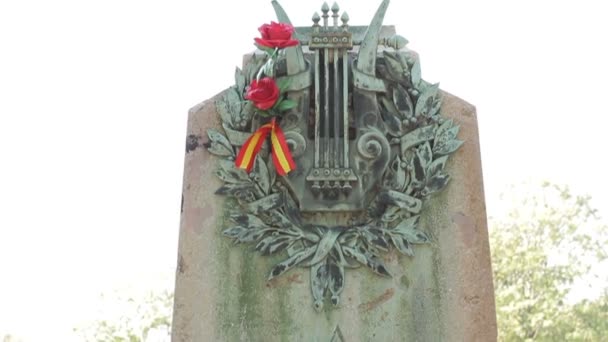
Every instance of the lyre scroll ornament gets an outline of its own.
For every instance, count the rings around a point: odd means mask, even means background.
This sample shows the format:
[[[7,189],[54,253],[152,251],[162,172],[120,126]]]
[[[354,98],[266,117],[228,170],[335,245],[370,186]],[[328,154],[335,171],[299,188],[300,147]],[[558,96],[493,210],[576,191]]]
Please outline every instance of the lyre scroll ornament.
[[[270,55],[273,60],[254,54],[242,70],[237,69],[236,83],[216,105],[225,132],[209,130],[208,151],[221,157],[216,175],[226,183],[215,193],[233,198],[240,204],[231,211],[230,219],[234,224],[222,233],[240,243],[256,243],[255,249],[264,254],[286,253],[286,259],[270,271],[269,281],[297,266],[310,267],[310,284],[315,307],[321,309],[327,295],[336,306],[344,286],[344,271],[361,264],[381,276],[391,276],[380,256],[391,247],[408,256],[413,256],[413,245],[427,243],[431,239],[419,227],[424,200],[447,186],[449,178],[445,170],[448,157],[463,144],[457,137],[459,126],[440,117],[441,95],[437,84],[430,84],[420,78],[420,65],[416,54],[404,48],[408,40],[395,34],[393,27],[381,25],[390,1],[383,0],[369,27],[349,26],[349,16],[335,4],[330,8],[326,3],[312,16],[313,26],[295,28],[294,36],[300,44]],[[271,121],[283,129],[285,143],[295,162],[295,168],[285,176],[278,175],[268,149],[253,157],[252,172],[248,174],[235,166],[234,160],[243,153],[243,145],[254,131],[270,126],[266,117],[247,101],[246,93],[249,86],[270,64],[273,68],[273,76],[281,87],[281,100],[288,104]],[[273,1],[278,20],[285,25],[292,25],[282,7]]]

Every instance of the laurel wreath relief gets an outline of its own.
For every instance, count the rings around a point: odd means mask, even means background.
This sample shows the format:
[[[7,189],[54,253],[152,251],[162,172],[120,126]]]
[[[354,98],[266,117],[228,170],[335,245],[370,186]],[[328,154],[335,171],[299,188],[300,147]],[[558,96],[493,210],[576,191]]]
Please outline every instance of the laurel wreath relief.
[[[456,138],[460,127],[440,116],[441,98],[438,84],[430,84],[421,79],[419,63],[413,53],[407,51],[384,51],[378,60],[376,75],[384,80],[388,91],[378,96],[384,127],[379,128],[391,144],[391,162],[382,179],[381,189],[371,202],[366,213],[346,227],[329,227],[307,224],[302,218],[296,202],[283,182],[284,177],[278,177],[266,150],[257,155],[252,172],[248,174],[235,166],[234,159],[239,148],[255,128],[260,125],[254,109],[243,97],[247,88],[265,62],[265,58],[253,57],[243,70],[236,68],[235,83],[216,104],[224,132],[209,128],[207,150],[219,158],[216,174],[224,183],[215,193],[235,198],[241,206],[230,210],[230,225],[223,231],[223,235],[243,244],[255,244],[255,249],[263,255],[282,253],[286,258],[270,270],[268,281],[297,266],[310,268],[310,283],[314,306],[318,310],[322,309],[325,297],[329,297],[333,305],[337,305],[344,286],[345,270],[362,266],[381,276],[391,276],[380,256],[392,248],[409,257],[414,255],[413,246],[430,242],[430,236],[418,228],[424,200],[445,188],[450,178],[445,169],[448,157],[464,143]]]

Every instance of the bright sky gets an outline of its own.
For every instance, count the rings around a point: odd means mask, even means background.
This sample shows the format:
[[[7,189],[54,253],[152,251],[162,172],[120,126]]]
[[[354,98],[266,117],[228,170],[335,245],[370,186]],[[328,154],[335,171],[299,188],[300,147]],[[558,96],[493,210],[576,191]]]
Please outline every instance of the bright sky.
[[[30,341],[73,341],[72,328],[95,317],[99,304],[98,295],[126,287],[146,288],[172,288],[176,260],[187,109],[231,85],[235,65],[240,65],[241,55],[252,50],[258,26],[275,18],[269,1],[144,1],[22,0],[0,2],[0,337],[9,332]],[[421,56],[423,77],[477,106],[481,133],[483,166],[489,214],[499,191],[506,185],[528,179],[547,179],[572,186],[575,191],[591,194],[604,215],[608,215],[608,170],[602,137],[606,134],[608,62],[606,11],[602,0],[392,1],[384,24],[393,24]],[[297,26],[309,26],[312,13],[320,8],[322,1],[282,0],[282,4]],[[380,1],[343,0],[339,4],[348,11],[353,25],[367,25]]]

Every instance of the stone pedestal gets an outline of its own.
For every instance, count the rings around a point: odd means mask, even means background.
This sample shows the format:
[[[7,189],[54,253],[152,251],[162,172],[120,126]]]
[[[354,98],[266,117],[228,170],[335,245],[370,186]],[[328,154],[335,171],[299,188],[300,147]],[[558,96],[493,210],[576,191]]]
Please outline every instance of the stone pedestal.
[[[449,160],[447,168],[452,180],[445,190],[426,202],[420,228],[432,235],[433,243],[416,247],[414,258],[408,258],[393,251],[384,255],[384,262],[392,273],[392,278],[381,278],[364,268],[346,272],[346,285],[338,308],[327,304],[321,313],[314,310],[311,300],[308,269],[297,268],[268,283],[266,279],[271,266],[285,258],[259,256],[250,245],[234,246],[231,240],[220,234],[227,222],[224,216],[230,201],[213,193],[222,183],[213,175],[217,159],[203,148],[207,129],[221,126],[212,98],[191,109],[189,117],[178,262],[176,281],[172,340],[176,342],[205,341],[496,341],[495,309],[475,107],[456,97],[444,92],[442,114],[462,126],[458,137],[466,142]]]

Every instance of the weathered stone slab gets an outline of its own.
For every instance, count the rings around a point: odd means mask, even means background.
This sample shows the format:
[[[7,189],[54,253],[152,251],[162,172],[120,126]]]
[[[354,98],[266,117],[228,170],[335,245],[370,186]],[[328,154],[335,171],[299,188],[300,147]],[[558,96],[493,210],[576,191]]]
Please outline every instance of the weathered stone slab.
[[[218,159],[202,147],[208,129],[222,127],[213,103],[221,94],[194,107],[189,114],[187,146],[185,162],[182,210],[173,325],[173,341],[492,341],[496,340],[495,310],[478,135],[475,107],[456,97],[444,92],[442,115],[461,125],[459,136],[466,143],[448,160],[447,169],[453,179],[446,189],[425,203],[420,229],[433,236],[433,244],[417,246],[415,258],[408,258],[393,251],[384,255],[385,263],[392,273],[393,278],[382,278],[363,268],[346,272],[346,285],[338,307],[326,306],[322,312],[316,312],[311,302],[308,268],[297,268],[270,282],[265,282],[271,266],[282,260],[278,257],[263,257],[255,253],[251,245],[236,246],[220,233],[228,222],[223,214],[236,203],[213,193],[222,183],[213,173]]]

